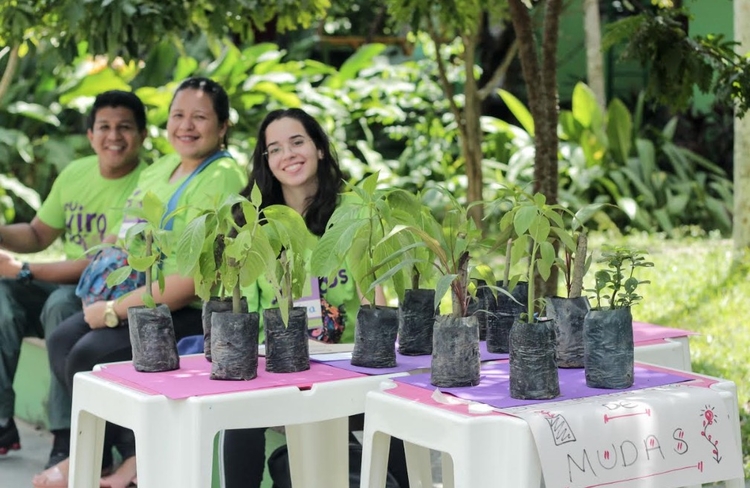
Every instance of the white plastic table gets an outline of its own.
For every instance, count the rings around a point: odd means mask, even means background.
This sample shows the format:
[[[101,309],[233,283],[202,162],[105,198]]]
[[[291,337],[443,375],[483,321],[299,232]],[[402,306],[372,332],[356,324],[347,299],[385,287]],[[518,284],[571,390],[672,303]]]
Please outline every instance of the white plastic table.
[[[88,372],[76,374],[74,380],[71,448],[69,486],[73,488],[97,488],[99,483],[105,421],[132,429],[136,435],[139,488],[205,488],[210,486],[214,436],[221,430],[285,425],[286,429],[292,479],[296,488],[348,488],[348,416],[363,413],[366,393],[379,387],[384,377],[360,375],[350,378],[312,384],[309,389],[286,386],[175,399],[145,391]],[[338,459],[335,463],[318,463],[322,451],[327,458]]]
[[[684,371],[692,371],[691,364],[689,340],[690,331],[665,327],[641,322],[634,322],[635,360],[643,362]]]
[[[362,488],[380,488],[384,487],[390,436],[396,436],[404,441],[411,488],[432,488],[433,484],[429,450],[443,452],[443,488],[536,488],[542,484],[542,467],[531,429],[526,421],[518,417],[488,410],[486,405],[446,404],[433,401],[429,394],[419,397],[395,393],[399,389],[419,388],[389,381],[390,385],[379,391],[372,391],[367,394],[363,443]],[[741,445],[736,386],[730,381],[695,375],[706,380],[716,380],[709,388],[719,392],[733,422],[731,428],[737,444],[732,447],[741,453]],[[744,488],[744,482],[741,478],[724,480],[726,488]],[[600,397],[591,397],[593,402],[601,402]]]
[[[688,336],[682,337],[674,337],[642,344],[635,344],[634,355],[636,361],[653,364],[665,367],[686,371],[692,371],[689,345]]]

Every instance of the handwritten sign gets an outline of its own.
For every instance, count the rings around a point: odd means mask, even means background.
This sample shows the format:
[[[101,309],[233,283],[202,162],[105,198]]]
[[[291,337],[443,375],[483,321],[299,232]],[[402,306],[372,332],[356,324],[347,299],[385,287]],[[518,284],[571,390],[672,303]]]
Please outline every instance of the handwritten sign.
[[[540,457],[546,488],[599,487],[605,486],[630,487],[658,487],[696,485],[719,479],[741,478],[743,474],[741,457],[734,434],[735,422],[722,396],[716,391],[706,388],[678,384],[649,389],[618,393],[599,397],[548,404],[514,408],[502,410],[527,420],[531,428]]]
[[[305,288],[304,292],[306,295],[294,301],[294,307],[305,307],[307,311],[308,323],[308,328],[317,328],[323,326],[322,311],[322,307],[320,297],[320,291],[318,279],[317,277],[312,277]]]

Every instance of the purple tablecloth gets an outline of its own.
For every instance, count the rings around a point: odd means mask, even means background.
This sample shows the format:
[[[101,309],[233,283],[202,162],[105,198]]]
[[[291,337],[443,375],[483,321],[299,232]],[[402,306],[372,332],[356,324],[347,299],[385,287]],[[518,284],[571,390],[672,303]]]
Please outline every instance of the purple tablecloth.
[[[311,358],[312,361],[323,362],[327,365],[351,371],[372,375],[388,374],[392,373],[413,371],[423,369],[429,369],[431,366],[431,355],[417,356],[409,356],[403,355],[397,352],[396,355],[397,366],[392,368],[369,368],[354,366],[350,363],[350,359],[341,359],[333,361],[327,361],[315,358]],[[495,360],[508,359],[509,355],[506,353],[500,354],[487,352],[486,341],[480,341],[480,361],[491,361]]]
[[[473,387],[451,388],[440,388],[441,392],[450,394],[463,399],[479,402],[498,408],[507,408],[534,404],[551,401],[561,401],[566,400],[659,386],[687,381],[694,379],[689,374],[669,373],[639,366],[635,367],[635,378],[633,386],[624,390],[618,390],[590,388],[585,385],[584,369],[558,369],[561,395],[551,400],[520,400],[509,397],[509,365],[507,361],[482,364],[480,384]],[[396,378],[395,381],[420,387],[430,390],[437,389],[430,384],[430,373],[423,373]]]

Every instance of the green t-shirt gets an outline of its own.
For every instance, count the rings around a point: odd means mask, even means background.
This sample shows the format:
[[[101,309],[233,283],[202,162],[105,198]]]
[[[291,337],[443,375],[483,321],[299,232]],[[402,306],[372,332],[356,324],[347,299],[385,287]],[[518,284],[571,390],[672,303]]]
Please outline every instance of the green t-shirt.
[[[191,180],[183,190],[175,207],[186,209],[174,216],[172,231],[177,235],[184,230],[188,222],[192,221],[202,210],[218,206],[228,195],[239,193],[245,186],[247,182],[246,172],[234,159],[225,157],[212,162]],[[150,191],[154,193],[166,204],[188,175],[173,182],[169,181],[171,175],[180,163],[180,155],[170,154],[159,159],[142,172],[136,187],[127,203],[128,206],[140,205],[143,195]],[[165,276],[177,273],[176,260],[173,256],[166,256],[163,262],[163,271]],[[119,238],[124,238],[127,230],[137,221],[127,214],[119,233]]]
[[[355,283],[346,269],[341,269],[331,281],[324,277],[318,278],[322,309],[324,320],[340,321],[344,328],[339,343],[353,343],[357,315],[360,305],[360,301]],[[242,290],[247,299],[249,310],[261,313],[266,308],[276,308],[274,294],[271,285],[265,278],[261,277],[254,286]]]
[[[117,179],[105,179],[99,171],[98,156],[94,155],[71,162],[60,174],[54,182],[50,193],[37,213],[37,217],[48,226],[57,229],[64,229],[64,253],[67,259],[80,259],[88,249],[101,243],[106,235],[116,233],[120,226],[123,215],[122,209],[134,189],[140,174],[147,166],[143,161],[129,174]]]

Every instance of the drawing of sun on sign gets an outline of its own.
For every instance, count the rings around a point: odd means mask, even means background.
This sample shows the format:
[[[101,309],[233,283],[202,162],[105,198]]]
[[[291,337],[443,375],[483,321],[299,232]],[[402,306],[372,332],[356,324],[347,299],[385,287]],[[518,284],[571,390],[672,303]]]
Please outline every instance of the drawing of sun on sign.
[[[539,412],[545,419],[549,425],[554,442],[556,446],[564,445],[565,444],[576,441],[575,435],[571,427],[563,415],[553,412],[543,410]]]

